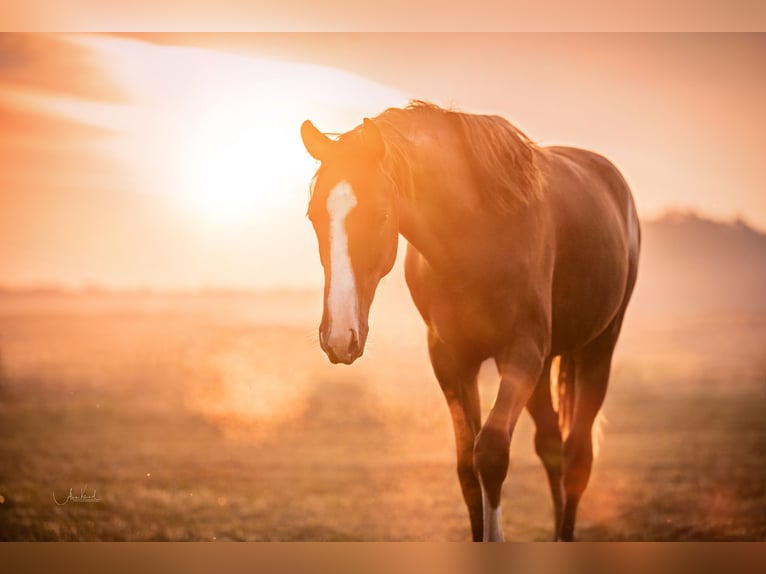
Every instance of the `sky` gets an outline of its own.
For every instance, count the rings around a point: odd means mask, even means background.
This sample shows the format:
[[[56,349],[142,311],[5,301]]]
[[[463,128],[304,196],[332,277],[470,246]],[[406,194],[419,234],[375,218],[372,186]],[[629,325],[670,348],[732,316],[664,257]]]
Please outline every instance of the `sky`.
[[[262,31],[445,31],[621,31],[635,32],[654,31],[761,31],[766,23],[766,7],[761,0],[644,0],[640,2],[616,2],[608,0],[535,0],[485,0],[478,2],[463,0],[393,0],[361,3],[356,0],[293,0],[289,2],[274,0],[113,0],[70,0],[65,3],[49,0],[26,0],[22,2],[7,2],[3,9],[4,29],[21,31],[125,31],[136,30],[159,31],[190,30]]]
[[[766,34],[366,34],[274,34],[0,35],[0,284],[16,286],[50,284],[140,288],[314,288],[323,281],[314,240],[305,212],[309,181],[317,165],[302,149],[299,126],[306,117],[328,133],[348,130],[368,116],[416,97],[469,112],[502,114],[542,145],[563,144],[590,148],[607,156],[622,170],[633,190],[642,218],[655,218],[670,209],[694,210],[717,219],[741,218],[766,231],[766,164],[761,157],[766,145],[766,74]]]

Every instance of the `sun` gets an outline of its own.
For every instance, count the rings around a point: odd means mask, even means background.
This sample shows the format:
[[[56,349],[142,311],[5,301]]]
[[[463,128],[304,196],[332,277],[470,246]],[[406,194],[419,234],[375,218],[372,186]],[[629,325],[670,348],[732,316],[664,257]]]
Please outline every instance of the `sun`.
[[[372,116],[389,106],[400,106],[409,101],[402,92],[338,69],[281,60],[273,60],[201,48],[156,45],[145,42],[105,36],[68,36],[67,40],[90,48],[108,75],[125,91],[125,101],[117,104],[98,104],[70,99],[48,100],[47,107],[61,114],[108,128],[114,135],[105,146],[106,152],[123,166],[131,190],[164,196],[188,219],[215,230],[241,230],[256,226],[274,226],[286,212],[302,212],[316,163],[303,149],[299,133],[301,123],[308,118],[328,130],[345,131],[357,125],[364,116]]]
[[[289,128],[295,124],[286,114],[276,112],[277,102],[261,102],[257,108],[250,102],[234,96],[213,102],[196,119],[193,129],[184,134],[175,153],[175,182],[177,200],[209,223],[218,225],[239,224],[279,207],[285,200],[284,186],[298,184],[297,171],[306,182],[310,168],[295,141],[295,136]]]

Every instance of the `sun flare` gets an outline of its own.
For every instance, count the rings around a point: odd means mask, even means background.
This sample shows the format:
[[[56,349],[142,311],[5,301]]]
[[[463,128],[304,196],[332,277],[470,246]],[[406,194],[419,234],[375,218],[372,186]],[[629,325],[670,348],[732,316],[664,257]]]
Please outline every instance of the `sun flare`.
[[[290,123],[288,119],[275,115],[269,116],[245,101],[236,99],[227,103],[211,105],[205,116],[198,121],[186,141],[181,142],[177,153],[176,174],[181,201],[202,216],[215,223],[230,223],[253,215],[259,210],[272,209],[281,202],[283,193],[282,186],[291,179],[291,171],[304,162],[297,154],[286,127]]]
[[[110,154],[124,164],[133,189],[162,194],[199,221],[217,228],[269,224],[275,210],[286,208],[301,210],[315,164],[302,147],[298,127],[309,117],[328,129],[347,129],[359,122],[360,118],[406,102],[403,93],[340,70],[285,61],[262,59],[198,48],[159,46],[136,41],[100,36],[76,36],[70,40],[90,47],[116,82],[124,88],[129,103],[109,106],[98,115],[100,122],[119,134],[110,145]],[[92,104],[69,102],[65,105],[53,103],[59,112],[87,121],[94,118]]]

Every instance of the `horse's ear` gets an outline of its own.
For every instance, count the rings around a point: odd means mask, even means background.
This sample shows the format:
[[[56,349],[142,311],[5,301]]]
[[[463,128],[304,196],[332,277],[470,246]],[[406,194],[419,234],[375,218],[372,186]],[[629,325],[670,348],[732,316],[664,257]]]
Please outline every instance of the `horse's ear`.
[[[309,154],[319,161],[324,161],[330,155],[334,142],[327,136],[321,132],[314,126],[310,120],[305,120],[301,127],[301,136],[305,147]]]
[[[366,148],[375,159],[379,158],[383,156],[385,152],[385,143],[378,127],[373,121],[368,118],[364,118],[362,128],[362,139]]]

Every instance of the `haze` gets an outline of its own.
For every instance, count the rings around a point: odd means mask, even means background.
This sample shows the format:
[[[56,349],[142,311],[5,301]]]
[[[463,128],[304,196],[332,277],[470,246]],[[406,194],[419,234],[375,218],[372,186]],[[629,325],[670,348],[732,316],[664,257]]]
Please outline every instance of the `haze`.
[[[3,35],[0,39],[0,272],[4,285],[54,284],[154,288],[315,288],[322,280],[311,229],[304,217],[309,182],[316,165],[303,150],[297,130],[306,117],[328,132],[345,131],[367,116],[417,97],[465,111],[502,114],[542,144],[568,144],[594,149],[616,162],[631,183],[642,218],[654,218],[670,209],[692,210],[719,219],[743,218],[761,229],[766,229],[766,200],[761,190],[766,172],[760,153],[766,146],[766,79],[761,71],[766,53],[765,35],[685,34],[677,35],[497,34],[186,34],[129,36]]]

